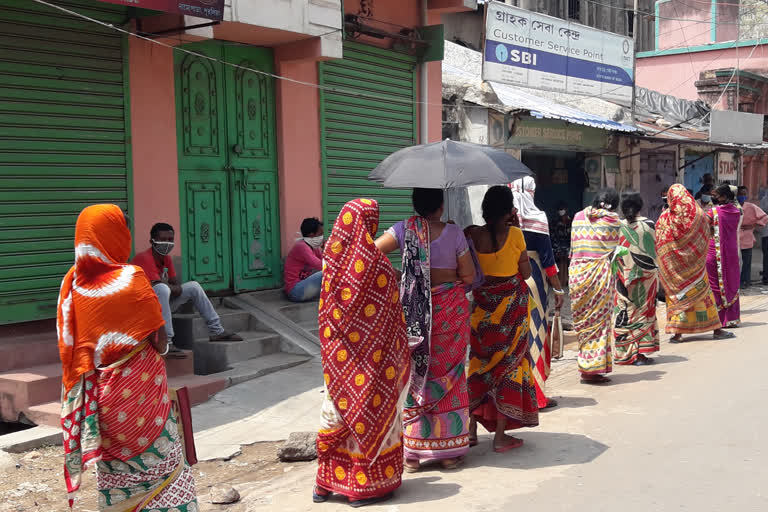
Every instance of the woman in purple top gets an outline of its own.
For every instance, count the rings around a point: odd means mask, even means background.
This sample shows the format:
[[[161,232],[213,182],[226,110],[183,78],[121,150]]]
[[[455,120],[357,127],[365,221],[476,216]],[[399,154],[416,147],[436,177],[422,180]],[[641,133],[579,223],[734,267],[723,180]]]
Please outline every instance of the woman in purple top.
[[[469,306],[464,287],[473,282],[475,270],[466,238],[458,226],[442,222],[444,198],[442,189],[413,189],[413,204],[418,215],[397,223],[376,241],[377,247],[385,254],[402,249],[402,275],[400,291],[411,346],[412,364],[411,386],[405,403],[404,424],[405,471],[418,471],[421,462],[439,461],[446,470],[458,467],[469,448],[468,424],[469,415],[465,368],[466,350],[469,338]]]

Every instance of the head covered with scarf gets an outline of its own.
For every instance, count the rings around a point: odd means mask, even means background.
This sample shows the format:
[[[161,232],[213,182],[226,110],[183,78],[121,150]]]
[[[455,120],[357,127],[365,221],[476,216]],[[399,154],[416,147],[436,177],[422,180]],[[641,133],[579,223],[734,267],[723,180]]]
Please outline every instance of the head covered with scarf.
[[[535,205],[534,198],[536,186],[535,181],[533,177],[524,177],[513,182],[510,186],[513,192],[514,199],[514,203],[522,230],[549,235],[549,227],[547,215]]]
[[[706,277],[706,258],[710,236],[710,228],[705,213],[685,187],[679,183],[670,187],[667,193],[668,208],[661,215],[656,225],[656,245],[661,281],[668,294],[681,295]]]
[[[63,368],[62,382],[65,391],[69,391],[83,375],[99,366],[111,364],[129,353],[152,333],[164,325],[159,302],[141,268],[126,264],[131,252],[131,235],[123,213],[117,205],[101,204],[86,207],[78,217],[75,233],[75,264],[65,276],[61,286],[57,311],[57,327],[59,350]]]
[[[379,210],[375,200],[357,199],[347,203],[341,210],[325,247],[323,281],[318,318],[324,376],[329,395],[352,435],[361,447],[365,458],[370,461],[378,456],[393,420],[397,417],[399,400],[410,375],[410,358],[403,311],[399,295],[399,283],[391,263],[375,245],[373,239],[378,229]]]

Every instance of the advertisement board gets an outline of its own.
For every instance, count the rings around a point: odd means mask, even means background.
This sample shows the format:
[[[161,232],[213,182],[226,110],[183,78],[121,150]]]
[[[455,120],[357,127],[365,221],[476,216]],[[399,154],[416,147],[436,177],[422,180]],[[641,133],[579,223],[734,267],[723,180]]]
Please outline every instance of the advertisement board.
[[[567,93],[598,97],[626,104],[631,104],[634,81],[633,77],[634,47],[632,39],[496,2],[488,2],[486,9],[486,17],[482,75],[483,80]]]
[[[209,19],[216,20],[223,20],[224,0],[99,0],[104,2],[164,12],[169,12]]]

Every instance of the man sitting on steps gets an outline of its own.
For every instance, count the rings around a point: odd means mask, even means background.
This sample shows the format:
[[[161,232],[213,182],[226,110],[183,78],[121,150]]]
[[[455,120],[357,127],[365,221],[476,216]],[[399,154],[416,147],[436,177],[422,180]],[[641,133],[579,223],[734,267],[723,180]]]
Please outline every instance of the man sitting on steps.
[[[151,229],[150,248],[136,255],[131,263],[142,268],[149,279],[160,302],[168,340],[172,342],[174,335],[172,320],[172,313],[177,311],[183,305],[191,301],[196,309],[206,321],[211,341],[242,341],[241,337],[234,333],[225,331],[221,323],[219,316],[201,286],[195,281],[181,283],[176,274],[170,254],[174,247],[174,230],[171,225],[164,223],[157,223]],[[178,348],[172,347],[170,351],[179,352]]]

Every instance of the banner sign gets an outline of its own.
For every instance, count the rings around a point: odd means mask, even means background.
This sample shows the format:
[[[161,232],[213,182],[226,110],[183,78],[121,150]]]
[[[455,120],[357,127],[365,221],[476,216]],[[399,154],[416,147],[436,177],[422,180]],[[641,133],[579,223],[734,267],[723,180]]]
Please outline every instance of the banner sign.
[[[223,20],[224,0],[100,0],[104,2],[158,11],[175,13],[209,19],[216,20]]]
[[[486,10],[486,20],[482,74],[483,80],[567,93],[599,97],[627,104],[631,104],[633,85],[634,44],[632,39],[496,2],[488,2]]]
[[[738,180],[738,171],[739,169],[738,160],[732,152],[717,152],[717,178],[719,183],[727,182],[730,184],[736,184]]]

